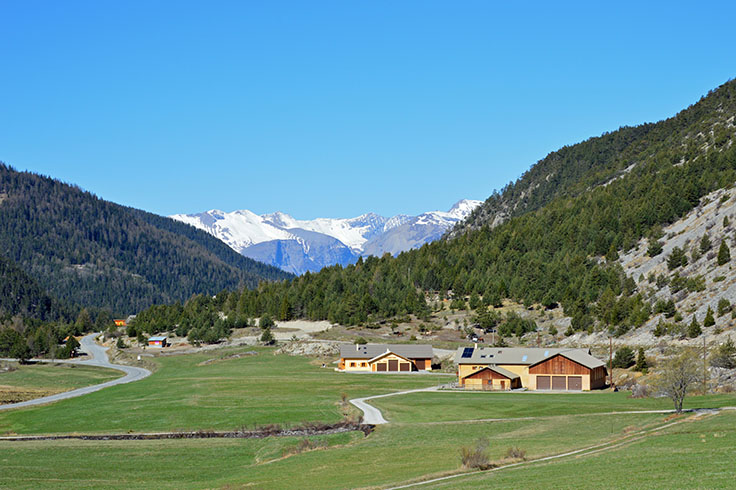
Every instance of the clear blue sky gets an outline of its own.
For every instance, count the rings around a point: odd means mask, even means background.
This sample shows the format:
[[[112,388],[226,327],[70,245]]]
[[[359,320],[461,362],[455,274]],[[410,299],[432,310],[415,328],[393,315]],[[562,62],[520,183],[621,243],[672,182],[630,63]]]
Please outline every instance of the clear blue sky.
[[[371,210],[386,215],[444,209],[460,198],[484,199],[554,149],[620,127],[669,117],[736,74],[735,2],[641,2],[347,1],[258,2],[254,1],[18,1],[0,0],[0,160],[17,168],[46,174],[78,185],[106,199],[162,214],[248,208],[258,213],[280,210],[301,218],[354,216]]]

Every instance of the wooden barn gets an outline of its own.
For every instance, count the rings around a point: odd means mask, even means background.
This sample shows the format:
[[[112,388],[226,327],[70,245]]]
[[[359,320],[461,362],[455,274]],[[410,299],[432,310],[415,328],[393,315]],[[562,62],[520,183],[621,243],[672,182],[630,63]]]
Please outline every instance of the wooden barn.
[[[603,362],[588,355],[581,356],[578,352],[561,352],[539,361],[529,366],[529,384],[536,390],[587,391],[593,389],[605,387],[607,371]]]
[[[517,374],[499,367],[489,365],[466,375],[459,380],[461,386],[467,389],[484,390],[508,390],[521,388],[521,377]]]
[[[458,369],[458,381],[460,386],[470,389],[513,389],[521,387],[532,390],[583,391],[605,387],[607,371],[603,362],[591,355],[588,349],[515,348],[477,347],[458,348],[455,358]]]
[[[397,372],[430,371],[433,354],[432,345],[376,344],[356,344],[354,345],[343,345],[340,349],[340,357],[338,368],[345,371],[364,372]]]

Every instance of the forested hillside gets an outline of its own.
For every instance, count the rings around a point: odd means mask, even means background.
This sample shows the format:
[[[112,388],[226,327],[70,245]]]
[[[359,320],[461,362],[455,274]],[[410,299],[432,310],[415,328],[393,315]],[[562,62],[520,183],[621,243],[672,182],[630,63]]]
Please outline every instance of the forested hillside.
[[[456,236],[469,229],[477,229],[487,224],[495,225],[509,218],[539,209],[556,198],[577,196],[616,177],[621,177],[638,166],[651,164],[658,160],[657,168],[672,164],[671,158],[676,155],[686,160],[694,158],[704,145],[724,145],[733,133],[733,121],[727,122],[733,116],[735,104],[733,82],[729,82],[671,118],[655,123],[648,123],[633,127],[625,127],[552,152],[534,165],[515,182],[507,185],[503,190],[495,192],[463,222],[456,225],[451,235]]]
[[[513,185],[489,199],[483,209],[491,209],[494,202],[514,216],[500,224],[482,213],[472,215],[463,230],[456,230],[454,238],[432,243],[397,257],[369,258],[347,267],[332,267],[280,284],[263,284],[256,290],[246,290],[206,307],[198,300],[196,311],[218,308],[243,316],[269,315],[283,319],[298,317],[354,324],[410,313],[422,316],[428,312],[424,294],[430,292],[457,297],[477,294],[489,305],[498,304],[503,297],[526,303],[562,304],[574,330],[594,328],[615,309],[616,322],[639,326],[650,317],[653,308],[616,261],[620,252],[633,248],[641,237],[659,235],[662,226],[677,220],[699,203],[701,197],[714,190],[732,185],[736,180],[736,148],[733,144],[736,107],[736,83],[729,82],[681,113],[665,121],[620,130],[562,149],[542,160]],[[178,308],[177,312],[189,321],[196,312]],[[605,292],[607,300],[605,307],[594,307]],[[172,312],[168,312],[168,321],[174,321]]]
[[[527,304],[538,302],[548,306],[561,303],[575,330],[643,324],[652,314],[652,304],[638,290],[636,282],[625,275],[617,260],[620,252],[633,248],[642,237],[659,238],[661,227],[687,214],[707,193],[736,183],[736,154],[734,118],[736,111],[736,82],[728,82],[674,118],[654,124],[620,130],[555,152],[531,169],[518,183],[503,192],[509,202],[518,195],[512,214],[517,215],[492,228],[491,220],[472,215],[465,232],[396,257],[368,258],[346,268],[336,266],[283,283],[262,284],[257,290],[245,290],[207,306],[198,301],[196,309],[158,310],[158,315],[173,323],[178,315],[188,320],[200,313],[220,306],[224,311],[252,317],[266,314],[280,318],[299,317],[353,324],[410,313],[422,316],[428,311],[424,294],[430,292],[462,298],[475,293],[492,306],[505,297]],[[148,311],[149,324],[161,326],[167,322],[156,323]],[[486,203],[504,202],[498,195]],[[605,292],[606,303],[595,306]],[[534,192],[524,192],[525,185],[532,185]],[[540,179],[554,184],[542,186]]]
[[[206,233],[170,219],[105,201],[76,187],[49,178],[26,172],[20,172],[0,163],[0,250],[51,295],[66,304],[105,308],[117,315],[132,313],[155,303],[182,301],[197,293],[213,294],[225,288],[254,287],[261,280],[281,280],[292,276],[277,269],[243,257],[218,240]]]
[[[16,265],[0,255],[0,323],[6,322],[16,315],[27,318],[45,321],[55,321],[69,318],[70,312],[47,294],[39,285]]]

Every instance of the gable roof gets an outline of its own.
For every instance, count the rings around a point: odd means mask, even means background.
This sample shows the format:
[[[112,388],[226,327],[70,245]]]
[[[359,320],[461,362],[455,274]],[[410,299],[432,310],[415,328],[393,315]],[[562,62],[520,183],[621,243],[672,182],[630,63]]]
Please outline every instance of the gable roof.
[[[598,359],[581,349],[575,349],[573,350],[560,352],[538,361],[530,365],[530,367],[541,363],[554,357],[559,355],[588,368],[593,369],[598,367],[605,366],[604,362]]]
[[[166,341],[168,337],[164,336],[151,336],[153,337],[149,337],[148,340],[149,342],[154,341],[154,342],[159,341]]]
[[[368,360],[370,361],[367,362],[374,362],[383,358],[390,355],[394,355],[404,360],[409,361],[411,361],[409,359],[394,352],[387,350],[387,351],[374,357]]]
[[[464,379],[486,370],[493,371],[511,380],[516,379],[521,377],[517,374],[503,368],[494,365],[490,365],[481,369],[468,374],[462,378]]]
[[[391,352],[397,355],[408,359],[417,358],[433,358],[433,350],[431,345],[403,344],[350,344],[340,346],[340,357],[354,359],[372,359],[387,352]]]
[[[589,349],[561,348],[513,348],[481,347],[477,348],[465,347],[459,347],[455,355],[455,363],[460,364],[483,364],[534,365],[557,355],[562,355],[573,361],[591,369],[604,365],[604,363],[591,355]]]

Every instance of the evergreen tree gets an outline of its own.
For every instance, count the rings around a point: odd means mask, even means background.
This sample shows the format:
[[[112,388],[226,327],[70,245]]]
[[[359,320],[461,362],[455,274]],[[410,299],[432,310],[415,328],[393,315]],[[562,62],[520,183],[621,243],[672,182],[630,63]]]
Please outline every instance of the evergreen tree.
[[[634,369],[639,372],[643,372],[648,369],[648,364],[645,356],[644,349],[640,347],[638,350],[637,360]]]
[[[715,322],[713,310],[712,310],[709,305],[704,321],[704,327],[709,327],[715,325]]]
[[[632,349],[628,346],[624,346],[616,350],[612,363],[613,367],[620,368],[627,368],[635,364],[634,357],[634,353]]]
[[[694,314],[693,314],[691,323],[688,326],[687,333],[689,338],[695,338],[701,335],[702,331],[700,326]]]
[[[667,260],[668,268],[669,270],[673,270],[677,268],[682,266],[686,266],[688,262],[684,250],[678,247],[674,247],[672,251]]]
[[[265,328],[260,338],[261,343],[262,342],[266,345],[272,345],[275,343],[275,339],[272,333],[270,328]]]
[[[731,258],[730,256],[730,252],[729,248],[726,243],[725,239],[721,241],[721,243],[717,257],[717,264],[720,266],[725,264],[729,262]]]
[[[663,248],[663,243],[655,240],[650,242],[647,252],[647,256],[653,257],[658,255],[662,252]]]
[[[725,343],[721,344],[711,357],[710,364],[715,367],[730,369],[736,368],[736,347],[730,336]]]
[[[700,241],[700,243],[699,247],[701,255],[706,253],[712,247],[712,243],[708,235],[704,234]]]

